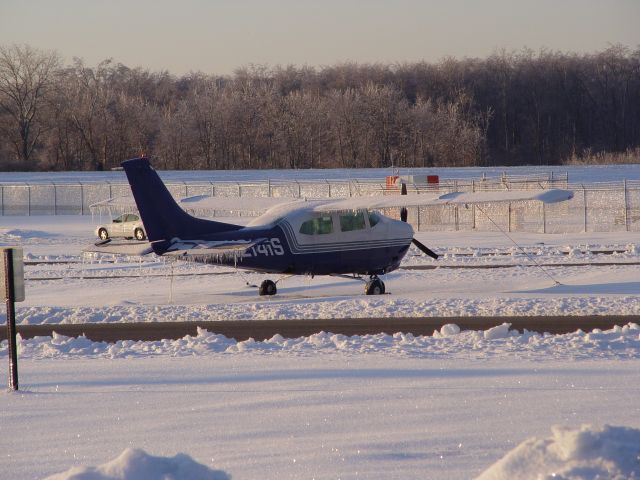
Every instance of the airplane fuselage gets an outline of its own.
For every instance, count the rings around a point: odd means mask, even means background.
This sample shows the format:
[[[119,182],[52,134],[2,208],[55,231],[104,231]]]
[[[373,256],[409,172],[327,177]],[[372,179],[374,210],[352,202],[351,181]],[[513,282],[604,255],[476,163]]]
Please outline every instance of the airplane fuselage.
[[[294,222],[283,219],[268,228],[252,227],[243,228],[235,231],[202,236],[198,239],[206,242],[229,241],[259,242],[242,253],[220,254],[214,252],[190,253],[178,258],[199,262],[234,266],[244,269],[268,273],[299,274],[308,275],[355,274],[377,275],[386,273],[397,269],[408,250],[413,232],[407,224],[383,216],[379,230],[384,228],[385,236],[369,227],[359,235],[353,232],[337,232],[333,235],[307,236],[299,233]],[[394,239],[385,235],[390,228],[399,230]]]

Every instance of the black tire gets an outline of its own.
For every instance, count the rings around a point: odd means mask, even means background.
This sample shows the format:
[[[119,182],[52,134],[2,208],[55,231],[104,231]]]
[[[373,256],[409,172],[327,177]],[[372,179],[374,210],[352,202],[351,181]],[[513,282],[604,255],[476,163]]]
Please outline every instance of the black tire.
[[[271,280],[264,280],[261,284],[259,288],[259,295],[262,296],[271,296],[276,294],[277,292],[277,288],[275,283]]]
[[[100,228],[98,232],[98,236],[101,240],[105,240],[109,239],[109,235],[106,229],[104,228]]]
[[[385,293],[385,285],[381,280],[377,279],[373,279],[366,283],[365,290],[366,295],[381,295]]]
[[[140,228],[136,228],[134,232],[134,237],[138,240],[145,240],[146,238],[146,236],[144,230]]]

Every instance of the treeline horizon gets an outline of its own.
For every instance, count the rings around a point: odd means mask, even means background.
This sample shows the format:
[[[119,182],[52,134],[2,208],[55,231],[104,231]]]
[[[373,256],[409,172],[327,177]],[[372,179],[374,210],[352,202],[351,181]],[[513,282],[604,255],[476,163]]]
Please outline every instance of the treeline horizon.
[[[211,75],[199,72],[179,76],[126,66],[108,59],[93,67],[76,58],[71,65],[63,65],[59,54],[22,45],[0,46],[0,170],[46,171],[53,170],[104,170],[119,166],[122,160],[145,154],[161,169],[355,168],[382,167],[441,167],[515,165],[548,165],[585,162],[640,162],[640,46],[634,50],[618,44],[594,53],[581,54],[542,50],[499,51],[485,58],[445,59],[435,63],[370,64],[344,63],[324,67],[252,66],[237,69],[233,75]]]

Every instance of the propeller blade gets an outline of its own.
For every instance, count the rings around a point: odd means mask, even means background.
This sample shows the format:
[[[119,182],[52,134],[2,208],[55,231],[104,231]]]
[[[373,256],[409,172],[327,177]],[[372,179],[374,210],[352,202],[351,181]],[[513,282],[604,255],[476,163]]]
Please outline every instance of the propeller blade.
[[[424,253],[434,259],[438,259],[439,255],[434,252],[427,247],[423,244],[414,238],[413,237],[412,242],[412,243]]]
[[[402,207],[400,211],[400,215],[401,221],[402,221],[406,223],[407,222],[408,214],[408,210],[404,207]]]
[[[401,187],[401,195],[407,195],[407,188],[406,183],[402,182]]]

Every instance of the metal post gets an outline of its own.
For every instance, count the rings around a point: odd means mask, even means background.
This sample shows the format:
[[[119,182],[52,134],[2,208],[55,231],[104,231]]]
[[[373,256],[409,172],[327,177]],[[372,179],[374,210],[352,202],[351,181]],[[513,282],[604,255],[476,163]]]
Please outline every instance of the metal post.
[[[84,215],[84,186],[81,182],[80,185],[80,190],[81,208],[81,215]]]
[[[28,185],[28,216],[32,215],[31,214],[31,187],[32,186]]]
[[[455,228],[455,232],[459,230],[459,211],[457,203],[454,207]]]
[[[543,201],[542,205],[543,227],[543,233],[547,234],[546,227],[546,205]]]
[[[508,232],[511,233],[512,229],[512,218],[511,220],[512,214],[512,206],[510,201],[508,204]]]
[[[55,184],[53,184],[54,198],[54,215],[57,215],[57,188]]]
[[[17,344],[16,333],[14,296],[14,290],[13,253],[12,249],[8,248],[4,250],[5,272],[4,270],[6,291],[5,295],[6,301],[8,350],[9,356],[9,390],[18,390]]]
[[[471,207],[472,209],[472,229],[475,230],[476,228],[476,205],[474,204],[473,203]]]
[[[624,179],[624,212],[625,228],[627,232],[630,230],[628,214],[629,209],[628,202],[627,181],[628,180]]]
[[[584,185],[582,185],[583,193],[584,214],[584,231],[586,234],[587,230],[587,200],[586,191]]]

